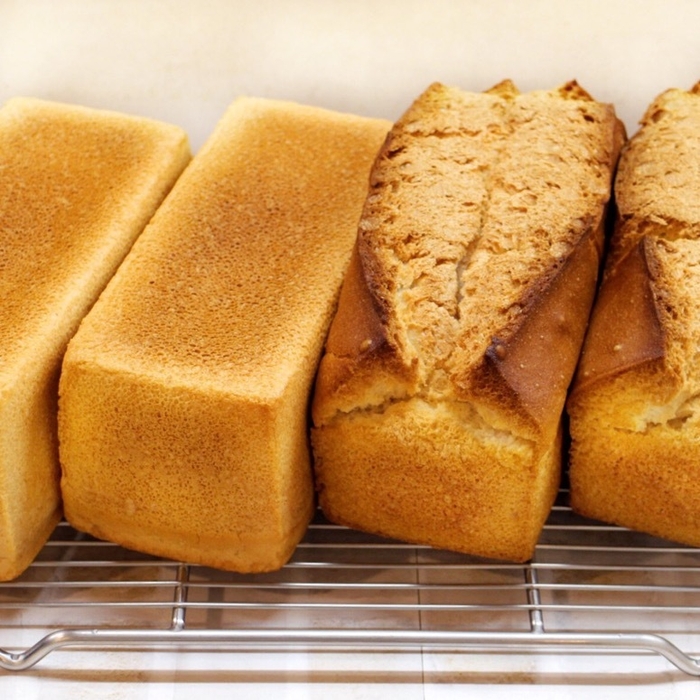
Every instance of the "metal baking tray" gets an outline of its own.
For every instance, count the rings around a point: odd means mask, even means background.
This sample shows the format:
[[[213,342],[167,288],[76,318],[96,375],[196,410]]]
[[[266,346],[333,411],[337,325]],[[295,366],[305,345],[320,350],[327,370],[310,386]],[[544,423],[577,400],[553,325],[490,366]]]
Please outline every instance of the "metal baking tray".
[[[16,581],[0,584],[0,669],[27,671],[48,655],[65,648],[162,650],[215,649],[231,653],[251,648],[268,650],[317,649],[447,650],[460,654],[549,652],[572,655],[587,651],[644,653],[662,656],[685,673],[700,677],[700,551],[577,517],[567,505],[567,492],[562,491],[548,521],[532,561],[522,565],[496,562],[378,538],[328,523],[319,512],[290,563],[278,572],[261,575],[239,575],[142,555],[86,536],[62,522],[31,567]]]

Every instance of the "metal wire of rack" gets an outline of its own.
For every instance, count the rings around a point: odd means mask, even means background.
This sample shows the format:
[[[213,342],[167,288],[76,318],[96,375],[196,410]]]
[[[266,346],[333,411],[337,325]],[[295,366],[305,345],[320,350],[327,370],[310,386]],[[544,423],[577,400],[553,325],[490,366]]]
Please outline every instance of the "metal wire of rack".
[[[47,655],[62,648],[135,648],[144,650],[175,646],[179,649],[305,648],[382,649],[441,649],[460,652],[499,650],[507,652],[544,651],[562,652],[623,650],[661,655],[684,673],[700,677],[700,551],[581,518],[569,511],[563,491],[547,523],[533,560],[525,565],[502,563],[386,540],[330,524],[319,513],[290,563],[279,572],[261,575],[239,575],[155,558],[92,539],[62,522],[33,565],[18,580],[0,584],[0,669],[19,671],[31,668]],[[32,632],[37,637],[28,645],[26,639]]]

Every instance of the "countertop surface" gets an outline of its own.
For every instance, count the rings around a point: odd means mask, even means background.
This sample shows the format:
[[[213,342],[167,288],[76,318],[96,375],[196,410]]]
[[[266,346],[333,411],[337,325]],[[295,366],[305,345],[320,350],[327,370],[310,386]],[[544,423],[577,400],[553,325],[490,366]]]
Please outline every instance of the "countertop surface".
[[[557,2],[553,0],[428,0],[300,0],[296,3],[271,0],[0,0],[0,102],[15,95],[27,95],[144,115],[178,124],[188,131],[194,151],[200,147],[229,103],[241,94],[284,99],[366,115],[395,119],[430,82],[437,81],[481,91],[508,77],[522,90],[549,88],[574,78],[598,100],[613,103],[631,135],[650,100],[669,87],[689,88],[700,79],[700,4],[689,0]],[[370,651],[175,651],[165,648],[153,650],[55,651],[29,671],[13,674],[0,672],[0,694],[3,699],[170,698],[389,698],[443,700],[451,697],[586,699],[599,690],[606,699],[652,697],[659,700],[699,697],[700,682],[656,656],[597,654],[525,654]],[[12,643],[29,644],[36,640],[36,629],[24,638],[18,625]],[[7,643],[0,626],[0,648]]]

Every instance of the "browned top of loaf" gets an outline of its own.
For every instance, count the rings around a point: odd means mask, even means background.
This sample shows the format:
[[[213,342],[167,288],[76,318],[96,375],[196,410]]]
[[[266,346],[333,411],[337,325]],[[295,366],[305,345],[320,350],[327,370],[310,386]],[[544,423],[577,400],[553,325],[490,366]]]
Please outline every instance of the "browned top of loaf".
[[[396,124],[376,162],[358,236],[356,256],[346,281],[321,368],[313,416],[319,426],[339,413],[378,407],[407,396],[420,396],[429,401],[471,401],[490,412],[493,405],[501,406],[510,426],[517,411],[546,432],[558,421],[558,412],[549,410],[553,393],[560,408],[570,376],[559,372],[559,355],[565,354],[570,373],[579,348],[557,346],[558,336],[542,340],[515,361],[518,366],[531,359],[529,385],[514,387],[506,369],[509,343],[520,334],[584,240],[594,238],[594,257],[602,245],[601,223],[610,193],[611,174],[624,133],[610,106],[596,102],[574,82],[555,90],[520,94],[508,80],[484,95],[433,84]],[[555,325],[564,326],[566,309],[553,302],[541,315],[547,314]],[[359,305],[365,309],[359,331],[348,332]],[[535,361],[544,351],[552,354],[551,360]],[[557,368],[557,376],[547,376],[547,365]],[[488,365],[497,367],[495,379]]]
[[[689,91],[674,88],[661,93],[651,104],[642,119],[640,129],[629,142],[620,160],[615,186],[615,192],[618,217],[606,274],[610,272],[624,255],[645,235],[649,234],[671,240],[678,238],[698,238],[700,234],[700,197],[696,196],[700,165],[700,82]]]
[[[155,208],[154,190],[168,188],[189,157],[186,133],[177,127],[137,117],[26,98],[12,98],[0,110],[0,322],[0,384],[22,374],[16,363],[34,360],[55,351],[67,341],[66,317],[79,319],[79,308],[89,305],[102,287],[103,259],[114,247],[112,239],[124,239],[127,229],[132,230],[132,239],[140,232]],[[165,191],[156,196],[159,202]]]
[[[235,101],[149,225],[82,327],[78,343],[69,350],[75,362],[84,354],[104,367],[149,376],[160,382],[193,385],[261,399],[277,397],[301,366],[312,373],[342,277],[337,261],[349,256],[353,235],[367,188],[356,174],[367,167],[391,124],[290,103],[242,97]],[[343,173],[352,174],[344,187],[327,185],[343,181]]]
[[[697,371],[695,335],[698,322],[691,298],[700,294],[691,269],[697,257],[692,248],[700,246],[700,200],[697,196],[697,182],[700,171],[700,87],[699,83],[690,90],[670,89],[658,96],[645,113],[640,129],[628,143],[621,156],[615,188],[618,213],[601,290],[591,322],[574,388],[574,394],[598,382],[631,370],[652,375],[663,372],[666,393],[688,385]]]

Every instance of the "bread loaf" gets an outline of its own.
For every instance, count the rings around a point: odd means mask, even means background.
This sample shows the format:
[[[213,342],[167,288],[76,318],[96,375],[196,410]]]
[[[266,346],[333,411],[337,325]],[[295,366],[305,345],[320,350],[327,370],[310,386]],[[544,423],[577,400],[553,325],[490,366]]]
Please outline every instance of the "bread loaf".
[[[235,101],[169,196],[71,342],[61,378],[59,418],[66,518],[77,528],[136,550],[225,569],[248,572],[276,569],[285,563],[304,533],[315,507],[308,443],[307,415],[311,386],[353,244],[371,164],[391,124],[273,100],[242,98]]]
[[[354,253],[321,363],[314,397],[312,438],[321,506],[330,520],[391,537],[489,557],[520,561],[529,559],[558,487],[561,461],[561,415],[569,383],[575,367],[595,289],[613,169],[624,134],[611,106],[596,102],[574,82],[554,90],[522,94],[508,81],[481,95],[435,84],[419,97],[392,130],[375,163]]]
[[[44,543],[61,516],[56,416],[58,374],[66,343],[190,158],[186,135],[180,128],[144,119],[27,98],[13,98],[0,111],[0,371],[0,581],[16,577],[27,567]]]
[[[662,93],[649,107],[638,130],[621,157],[615,189],[618,212],[610,253],[568,407],[572,438],[570,469],[572,507],[583,515],[694,545],[700,545],[700,336],[700,198],[697,191],[700,168],[700,82],[690,91],[674,89]]]

